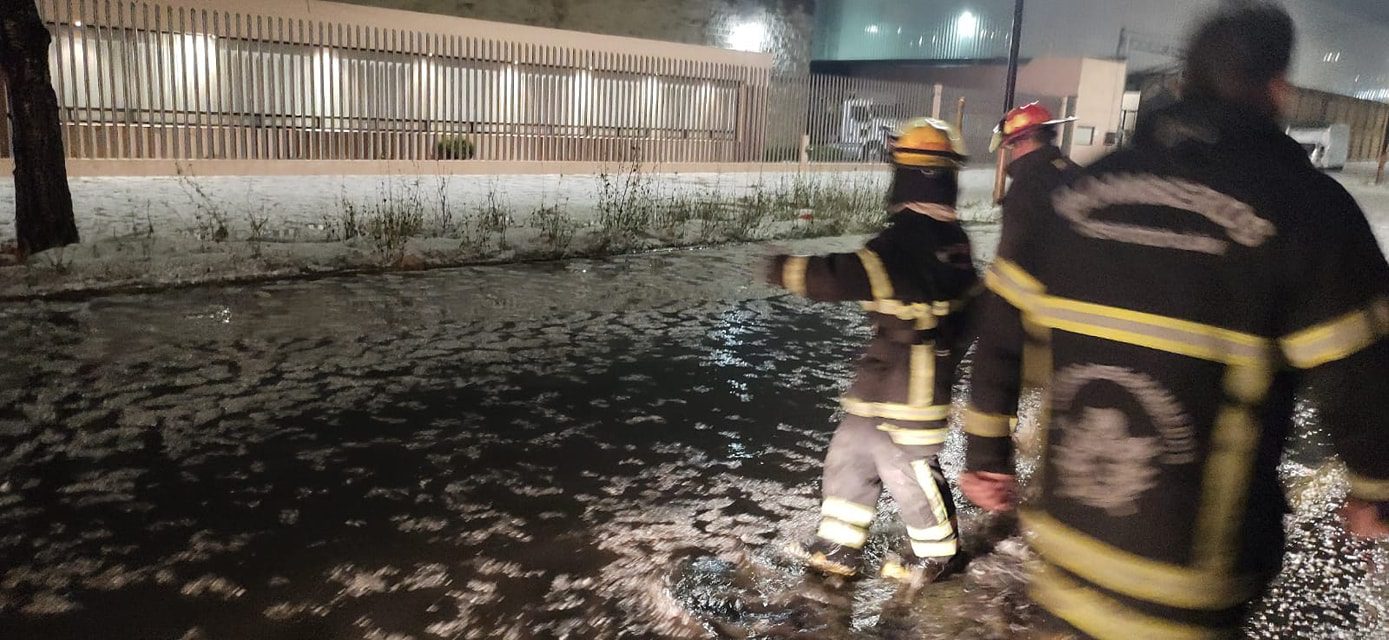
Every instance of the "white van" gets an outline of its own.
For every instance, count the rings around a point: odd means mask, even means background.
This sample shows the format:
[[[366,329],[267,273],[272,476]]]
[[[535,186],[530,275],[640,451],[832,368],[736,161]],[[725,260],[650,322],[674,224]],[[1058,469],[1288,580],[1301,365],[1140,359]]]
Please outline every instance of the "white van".
[[[1334,124],[1326,127],[1314,128],[1291,128],[1287,130],[1288,135],[1303,146],[1314,166],[1326,170],[1338,170],[1343,169],[1348,159],[1351,133],[1349,125],[1343,124]]]

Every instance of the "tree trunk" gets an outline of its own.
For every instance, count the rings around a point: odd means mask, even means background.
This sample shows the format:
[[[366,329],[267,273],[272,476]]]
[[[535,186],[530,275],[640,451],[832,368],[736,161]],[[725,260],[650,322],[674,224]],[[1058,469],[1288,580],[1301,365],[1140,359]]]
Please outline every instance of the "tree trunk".
[[[43,23],[33,0],[0,0],[0,71],[5,75],[11,115],[16,197],[16,223],[19,253],[23,256],[79,242],[68,183],[57,98],[50,80],[49,57],[50,34]]]

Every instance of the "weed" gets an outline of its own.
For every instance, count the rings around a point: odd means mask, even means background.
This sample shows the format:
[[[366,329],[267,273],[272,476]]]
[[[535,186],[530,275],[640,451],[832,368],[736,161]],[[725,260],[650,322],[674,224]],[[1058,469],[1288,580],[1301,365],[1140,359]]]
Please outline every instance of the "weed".
[[[435,187],[435,207],[432,211],[428,223],[428,233],[441,238],[461,238],[464,232],[462,225],[466,223],[466,214],[461,216],[456,215],[450,195],[450,177],[446,175],[439,175]]]
[[[617,175],[605,171],[600,174],[597,213],[597,220],[600,231],[601,249],[626,248],[637,245],[637,241],[650,228],[658,208],[658,201],[652,176],[643,171],[639,161],[635,160],[629,164],[619,165]]]
[[[183,165],[176,165],[177,182],[194,207],[195,235],[202,240],[224,241],[229,238],[228,213],[219,202],[208,194],[201,183],[185,171]]]
[[[571,245],[579,227],[559,206],[546,206],[542,203],[540,207],[531,214],[530,221],[531,225],[540,231],[541,240],[546,244],[551,256],[556,257],[563,256]]]
[[[362,205],[341,197],[338,219],[324,219],[325,234],[330,241],[346,241],[358,238],[369,240],[372,251],[382,265],[396,264],[403,256],[405,245],[411,237],[419,236],[425,228],[425,206],[421,195],[419,180],[400,186],[388,182],[378,190],[378,198],[369,205]]]
[[[505,234],[514,223],[514,218],[511,208],[499,199],[496,185],[493,183],[476,213],[476,225],[478,234],[479,246],[485,246],[487,238],[492,235],[497,236],[498,248],[504,250],[510,247]]]

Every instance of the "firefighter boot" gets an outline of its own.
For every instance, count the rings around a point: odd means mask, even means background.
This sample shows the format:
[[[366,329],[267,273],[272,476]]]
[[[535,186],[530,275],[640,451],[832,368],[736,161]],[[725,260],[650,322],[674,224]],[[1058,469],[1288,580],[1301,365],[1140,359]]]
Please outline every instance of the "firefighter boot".
[[[916,589],[926,585],[946,580],[963,571],[972,558],[962,552],[948,558],[920,558],[910,555],[905,558],[892,557],[885,561],[879,574],[884,578],[897,581],[912,589]]]
[[[845,546],[818,540],[810,546],[806,564],[811,569],[826,576],[850,579],[858,576],[860,561],[860,550]]]

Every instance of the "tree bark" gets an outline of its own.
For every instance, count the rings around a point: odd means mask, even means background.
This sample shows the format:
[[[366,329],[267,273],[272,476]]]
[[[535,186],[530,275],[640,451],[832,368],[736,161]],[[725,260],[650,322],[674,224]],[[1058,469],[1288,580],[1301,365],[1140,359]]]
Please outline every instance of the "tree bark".
[[[23,256],[79,242],[68,181],[57,97],[51,84],[49,64],[50,33],[43,23],[33,0],[0,0],[0,70],[5,76],[12,123],[11,127],[15,168],[16,208],[16,225],[19,254]]]

